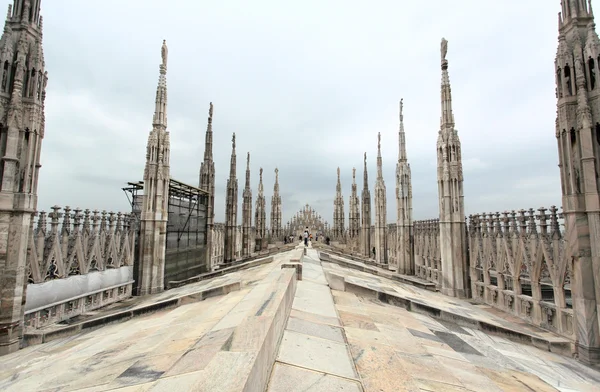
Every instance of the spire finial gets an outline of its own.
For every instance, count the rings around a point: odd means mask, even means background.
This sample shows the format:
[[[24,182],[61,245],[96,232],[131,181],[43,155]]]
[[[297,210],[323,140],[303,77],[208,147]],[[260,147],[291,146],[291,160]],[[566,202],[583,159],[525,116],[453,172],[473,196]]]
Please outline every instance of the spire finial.
[[[232,136],[232,150],[235,151],[236,145],[236,138],[235,131]]]
[[[403,119],[403,98],[401,98],[399,106],[399,111],[400,121],[404,120]]]
[[[278,183],[278,172],[279,172],[278,168],[275,168],[275,175],[276,177],[275,182]]]
[[[447,52],[448,48],[448,41],[444,38],[442,38],[441,43],[441,60],[442,62],[446,61]]]
[[[364,156],[364,164],[366,168],[367,159],[367,155],[365,151]]]
[[[165,130],[167,126],[167,96],[166,65],[166,45],[163,40],[163,45],[161,50],[162,60],[163,60],[159,68],[160,72],[156,95],[155,106],[155,112],[153,121],[153,125],[154,125]]]
[[[212,120],[213,114],[213,104],[214,103],[210,102],[209,109],[209,119]]]
[[[247,167],[249,170],[250,160],[250,154],[248,151],[247,156]]]
[[[262,166],[259,171],[260,181],[262,183],[263,170]]]
[[[355,180],[356,174],[356,169],[357,168],[353,167],[353,181]]]
[[[168,55],[168,48],[166,42],[166,40],[163,40],[163,42],[161,50],[162,64],[165,68],[167,67]]]
[[[340,180],[340,169],[338,166],[337,171],[337,176],[339,182]]]
[[[381,155],[381,135],[379,131],[378,134],[378,155]]]

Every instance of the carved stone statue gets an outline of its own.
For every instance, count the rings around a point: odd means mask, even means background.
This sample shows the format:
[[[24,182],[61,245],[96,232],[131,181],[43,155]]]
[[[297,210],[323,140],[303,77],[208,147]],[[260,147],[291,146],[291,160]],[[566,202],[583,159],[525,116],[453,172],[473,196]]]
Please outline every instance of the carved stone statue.
[[[442,38],[441,45],[441,59],[442,61],[446,60],[447,51],[448,49],[448,41],[444,38]]]
[[[161,49],[162,63],[165,68],[167,66],[168,54],[168,49],[166,44],[166,40],[163,40],[163,44]]]
[[[381,135],[379,131],[378,133],[378,150],[382,149],[381,148]]]
[[[364,163],[366,167],[367,156],[366,151],[364,154]]]
[[[236,140],[235,131],[232,136],[232,149],[235,150],[236,144]]]
[[[213,114],[213,104],[214,103],[210,102],[209,111],[209,117],[212,118]]]
[[[261,167],[259,171],[260,182],[262,183],[263,168]]]
[[[353,168],[353,179],[355,179],[356,175],[356,168]]]
[[[249,168],[250,158],[250,154],[248,151],[247,156],[247,165]]]
[[[400,116],[402,116],[403,112],[403,97],[400,101]]]
[[[338,166],[337,171],[337,175],[339,181],[340,178],[340,169]]]
[[[275,168],[276,182],[278,182],[278,172],[279,172],[278,168]]]

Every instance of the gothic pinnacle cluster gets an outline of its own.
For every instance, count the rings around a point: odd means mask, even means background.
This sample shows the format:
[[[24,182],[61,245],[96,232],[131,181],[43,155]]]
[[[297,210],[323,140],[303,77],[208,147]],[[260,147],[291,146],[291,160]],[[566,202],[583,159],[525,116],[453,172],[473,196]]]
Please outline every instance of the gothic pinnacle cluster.
[[[586,364],[600,363],[600,321],[596,309],[600,309],[600,268],[600,251],[598,243],[600,236],[600,218],[598,214],[600,193],[597,175],[600,153],[594,145],[600,133],[600,117],[598,113],[600,81],[600,41],[595,29],[594,17],[590,3],[581,0],[561,1],[562,12],[558,15],[559,27],[558,46],[555,63],[557,110],[556,129],[562,190],[562,202],[565,224],[565,238],[569,238],[570,251],[573,256],[572,266],[573,306],[576,313],[576,334],[578,358]]]
[[[344,220],[344,202],[342,194],[342,189],[340,175],[340,169],[338,166],[337,171],[337,175],[336,196],[334,200],[333,232],[333,235],[335,239],[339,240],[343,239],[345,233]]]
[[[0,63],[4,64],[0,88],[0,122],[5,142],[1,158],[0,182],[3,196],[0,202],[0,232],[11,233],[2,237],[0,245],[0,275],[3,286],[0,295],[0,355],[17,350],[23,330],[24,299],[26,295],[26,276],[21,272],[25,270],[27,249],[33,212],[37,209],[37,190],[40,165],[40,154],[45,128],[45,109],[46,87],[48,79],[43,52],[43,22],[40,14],[41,0],[34,2],[33,8],[29,0],[16,0],[13,7],[9,5],[3,33],[0,42]]]
[[[247,257],[251,255],[253,247],[250,240],[250,236],[252,223],[252,192],[250,182],[250,154],[248,151],[247,158],[247,162],[245,183],[245,187],[243,193],[242,218],[242,256]]]
[[[279,186],[278,175],[279,171],[278,168],[275,168],[275,178],[274,189],[272,198],[271,203],[271,237],[276,241],[280,241],[283,235],[282,230],[282,204],[281,197],[279,191]]]
[[[236,137],[234,132],[232,138],[232,149],[230,165],[230,173],[227,181],[226,196],[225,230],[224,253],[224,263],[233,263],[236,259],[237,235],[236,237],[237,219],[238,197],[238,181],[236,177]]]
[[[360,201],[358,197],[357,191],[356,176],[356,168],[352,168],[352,181],[351,194],[349,202],[349,237],[353,239],[358,239],[360,236],[360,229],[361,225],[360,218]]]
[[[398,161],[396,167],[396,188],[397,222],[396,263],[395,267],[400,274],[410,275],[414,274],[413,237],[411,171],[407,158],[403,111],[403,101],[401,99],[399,113],[399,150]]]
[[[361,250],[364,256],[368,257],[372,254],[371,251],[371,198],[368,183],[367,160],[367,156],[365,151],[364,156],[364,163],[363,186],[361,197],[362,201],[361,207],[362,211],[361,216],[362,216],[361,233]]]
[[[452,100],[450,82],[448,72],[448,62],[446,58],[448,45],[448,41],[443,38],[441,42],[441,67],[442,71],[441,92],[441,114],[440,129],[437,142],[437,175],[439,195],[439,212],[440,246],[442,269],[444,276],[442,287],[442,292],[447,295],[464,298],[468,296],[467,280],[466,237],[464,208],[463,177],[460,140],[455,126],[452,108]]]
[[[386,211],[387,213],[386,188],[383,177],[381,147],[381,133],[378,133],[377,173],[374,202],[375,208],[375,259],[379,264],[387,264],[387,234]]]
[[[263,168],[261,167],[259,171],[259,176],[258,193],[256,201],[255,218],[256,238],[262,240],[266,239],[266,202],[264,194],[263,175]]]
[[[212,129],[213,119],[213,103],[211,102],[209,106],[209,114],[207,122],[207,127],[205,137],[205,142],[204,159],[201,164],[199,176],[199,188],[207,192],[208,196],[206,215],[207,221],[205,259],[207,265],[211,265],[214,221],[214,207],[215,185],[215,167],[213,159],[213,133]]]
[[[165,265],[165,253],[159,249],[165,249],[167,227],[170,172],[170,141],[167,129],[167,86],[166,75],[167,71],[168,49],[164,40],[161,51],[162,62],[159,68],[159,78],[156,95],[153,122],[153,128],[149,135],[147,144],[146,163],[144,173],[144,191],[140,221],[140,265],[138,279],[138,289],[140,295],[153,294],[164,290],[164,268],[156,268],[157,265]]]

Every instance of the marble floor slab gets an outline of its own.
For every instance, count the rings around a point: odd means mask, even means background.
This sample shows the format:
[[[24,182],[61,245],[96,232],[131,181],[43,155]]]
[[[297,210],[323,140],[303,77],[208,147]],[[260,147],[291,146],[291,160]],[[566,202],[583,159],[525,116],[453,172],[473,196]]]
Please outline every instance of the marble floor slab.
[[[310,391],[362,391],[353,361],[342,329],[336,326],[340,323],[331,292],[325,279],[315,251],[309,248],[302,267],[311,271],[312,280],[303,280],[298,283],[291,314],[288,320],[275,365],[272,372],[268,392]]]
[[[248,372],[257,357],[256,344],[242,344],[233,337],[233,332],[249,313],[255,313],[277,284],[281,273],[281,264],[289,259],[290,252],[276,255],[273,263],[239,271],[194,285],[186,286],[143,299],[143,301],[163,300],[169,296],[177,296],[197,290],[198,286],[209,287],[219,282],[231,280],[246,282],[239,291],[161,311],[47,343],[30,347],[0,358],[0,391],[39,391],[51,392],[116,390],[121,391],[236,391],[244,382],[244,372]],[[240,332],[240,338],[248,337]]]

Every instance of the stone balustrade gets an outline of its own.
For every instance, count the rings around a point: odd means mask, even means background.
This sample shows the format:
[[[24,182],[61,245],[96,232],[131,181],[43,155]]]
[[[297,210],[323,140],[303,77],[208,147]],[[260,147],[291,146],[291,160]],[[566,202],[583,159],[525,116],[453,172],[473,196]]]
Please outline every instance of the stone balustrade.
[[[414,230],[414,243],[415,275],[421,278],[434,283],[440,288],[442,284],[442,271],[440,247],[439,240],[440,242],[439,219],[430,219],[428,220],[415,221],[413,224]]]
[[[518,316],[534,324],[554,331],[569,337],[575,336],[571,295],[571,280],[572,266],[565,249],[565,241],[561,227],[561,215],[555,206],[544,208],[469,215],[468,232],[471,286],[474,299]]]
[[[40,211],[32,221],[26,263],[26,274],[28,285],[26,294],[25,317],[25,324],[30,327],[39,328],[121,300],[131,296],[133,280],[134,243],[137,224],[134,215],[121,213],[65,207],[54,206],[51,213]]]

